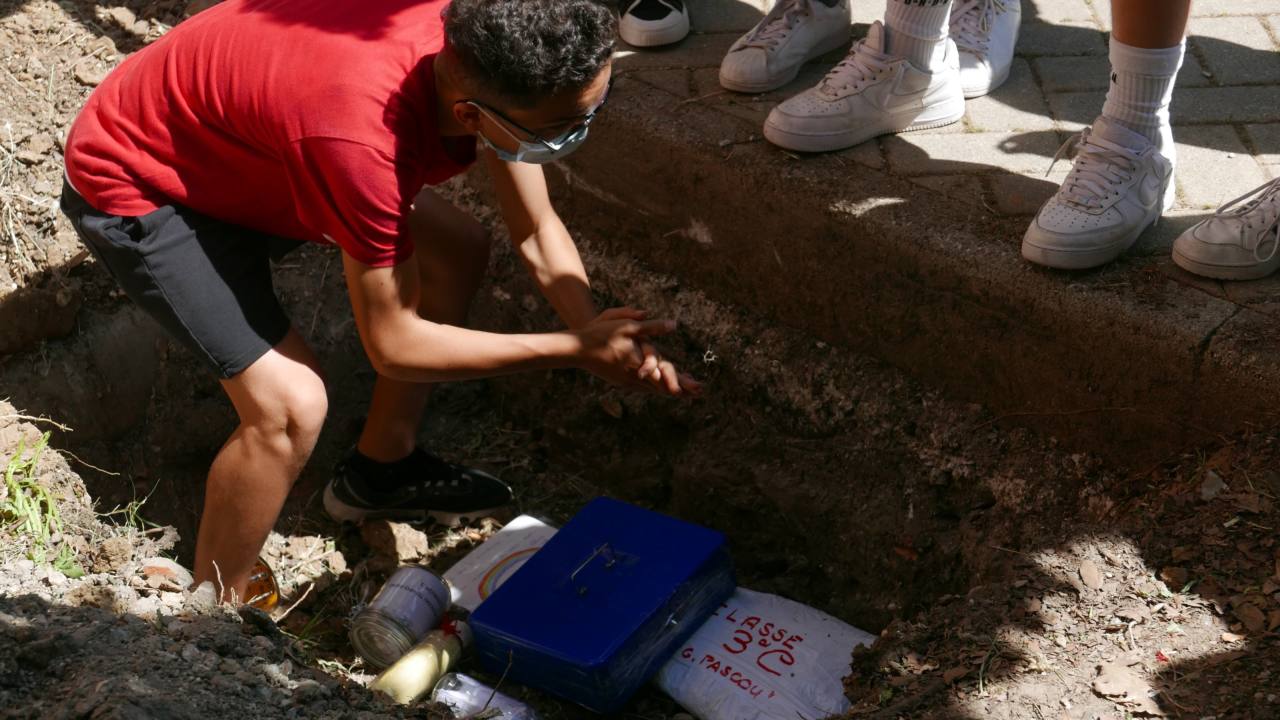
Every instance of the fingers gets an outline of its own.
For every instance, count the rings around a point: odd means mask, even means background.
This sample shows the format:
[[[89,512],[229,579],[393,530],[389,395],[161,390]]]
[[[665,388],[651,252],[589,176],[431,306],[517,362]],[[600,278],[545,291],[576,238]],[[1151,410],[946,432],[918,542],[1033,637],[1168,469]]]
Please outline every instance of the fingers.
[[[653,337],[670,334],[676,330],[677,324],[674,320],[650,320],[634,323],[625,329],[632,336]]]
[[[664,383],[666,391],[673,396],[681,394],[681,386],[678,373],[672,363],[666,360],[662,360],[659,364],[659,369],[661,374],[657,381]]]
[[[598,315],[597,320],[632,320],[639,321],[643,320],[648,316],[645,311],[628,307],[609,308]]]
[[[637,344],[644,358],[643,362],[638,370],[637,377],[642,380],[648,379],[657,369],[661,358],[654,347],[649,343],[637,340]]]
[[[696,397],[701,395],[703,388],[702,384],[687,374],[680,373],[679,376],[679,382],[683,391],[692,396]]]

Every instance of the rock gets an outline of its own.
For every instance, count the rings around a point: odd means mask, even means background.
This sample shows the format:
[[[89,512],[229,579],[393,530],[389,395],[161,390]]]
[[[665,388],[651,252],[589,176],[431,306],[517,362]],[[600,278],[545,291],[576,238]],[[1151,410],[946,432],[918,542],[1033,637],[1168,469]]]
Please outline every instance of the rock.
[[[140,598],[133,604],[130,610],[132,614],[149,619],[153,619],[161,613],[166,607],[159,597],[153,596]]]
[[[46,157],[42,154],[33,152],[29,150],[20,150],[15,155],[16,159],[27,165],[36,165],[41,163]]]
[[[65,574],[55,568],[51,567],[46,570],[44,579],[45,583],[52,587],[59,587],[67,585],[68,579]]]
[[[1081,579],[1085,586],[1093,590],[1098,590],[1102,589],[1104,582],[1101,572],[1097,566],[1090,560],[1084,560],[1080,565],[1079,572]]]
[[[376,554],[395,559],[400,563],[413,562],[426,556],[429,552],[429,542],[426,534],[406,524],[380,520],[366,522],[361,528],[361,533],[364,540]]]
[[[75,69],[74,75],[77,81],[86,86],[91,87],[95,87],[100,84],[106,77],[109,72],[107,68],[94,68],[81,65]]]
[[[1093,682],[1093,689],[1100,695],[1106,697],[1139,713],[1160,716],[1165,714],[1154,700],[1151,687],[1138,673],[1119,662],[1110,662],[1098,666],[1096,676]]]
[[[140,573],[148,580],[148,585],[154,588],[165,587],[166,581],[179,589],[185,589],[195,583],[191,572],[172,560],[161,557],[154,557],[143,561],[140,567]],[[152,584],[153,579],[159,581],[160,584]]]
[[[26,149],[32,152],[43,156],[53,149],[54,145],[53,137],[47,133],[37,133],[30,138],[26,145]]]
[[[328,695],[328,689],[317,681],[309,679],[304,679],[297,682],[294,688],[294,697],[297,702],[304,703]]]
[[[136,14],[128,7],[115,7],[107,10],[107,14],[120,28],[130,30],[137,20]]]
[[[111,537],[102,542],[92,564],[92,571],[97,572],[116,572],[133,558],[133,546],[131,540],[125,537]]]
[[[219,603],[217,592],[212,582],[206,581],[190,592],[187,597],[187,602],[189,606],[198,611],[208,611],[217,607]]]
[[[1211,469],[1207,469],[1204,473],[1202,481],[1199,490],[1202,501],[1210,501],[1219,495],[1222,491],[1228,487],[1217,472]]]
[[[257,635],[272,638],[283,636],[282,632],[267,612],[245,605],[236,610],[244,622],[246,631],[253,632]]]

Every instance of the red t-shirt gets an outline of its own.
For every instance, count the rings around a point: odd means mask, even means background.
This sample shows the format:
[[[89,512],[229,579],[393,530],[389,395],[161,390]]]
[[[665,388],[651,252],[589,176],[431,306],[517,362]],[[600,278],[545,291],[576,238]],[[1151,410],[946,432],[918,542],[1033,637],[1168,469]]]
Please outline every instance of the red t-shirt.
[[[409,205],[424,184],[437,184],[463,171],[475,158],[475,142],[469,138],[442,138],[438,131],[432,62],[443,45],[442,0],[228,0],[178,25],[158,41],[125,60],[92,95],[69,134],[65,155],[69,182],[97,210],[114,215],[139,216],[176,202],[218,219],[286,238],[336,243],[356,259],[371,266],[396,265],[414,252],[405,227]]]

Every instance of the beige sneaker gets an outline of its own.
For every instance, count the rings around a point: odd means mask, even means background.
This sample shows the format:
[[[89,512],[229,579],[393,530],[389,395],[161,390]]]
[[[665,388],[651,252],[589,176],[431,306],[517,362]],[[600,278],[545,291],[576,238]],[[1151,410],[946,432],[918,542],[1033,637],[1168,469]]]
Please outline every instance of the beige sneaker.
[[[1175,263],[1189,272],[1209,278],[1228,280],[1249,280],[1262,278],[1276,271],[1280,264],[1280,178],[1268,182],[1222,206],[1215,214],[1184,232],[1174,243],[1172,256]]]
[[[954,43],[948,39],[938,51],[942,54],[939,72],[931,73],[917,69],[906,58],[885,53],[885,28],[878,20],[871,27],[865,40],[856,44],[850,52],[818,85],[774,107],[765,122],[764,135],[770,142],[786,149],[805,152],[831,151],[853,146],[880,135],[937,127],[956,122],[964,116],[965,106],[960,82],[958,52]]]
[[[1139,237],[1173,202],[1173,164],[1146,138],[1104,117],[1100,117],[1064,148],[1075,142],[1078,152],[1072,170],[1056,194],[1045,203],[1027,230],[1022,243],[1022,254],[1025,259],[1046,267],[1075,270],[1097,267],[1112,261],[1129,249]]]
[[[746,93],[764,93],[786,85],[796,77],[804,63],[843,46],[849,41],[851,30],[851,13],[849,0],[840,0],[831,6],[817,0],[778,0],[772,10],[753,28],[735,42],[722,61],[719,73],[720,84],[727,90]]]

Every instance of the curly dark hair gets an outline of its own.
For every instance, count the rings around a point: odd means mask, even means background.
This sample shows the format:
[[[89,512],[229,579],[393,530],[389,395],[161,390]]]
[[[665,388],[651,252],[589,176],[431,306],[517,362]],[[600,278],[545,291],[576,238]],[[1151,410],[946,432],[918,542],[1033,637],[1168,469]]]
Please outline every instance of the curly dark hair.
[[[598,0],[454,0],[443,13],[447,45],[481,87],[512,103],[528,107],[547,95],[587,87],[608,63],[614,49],[617,21],[614,8]]]

